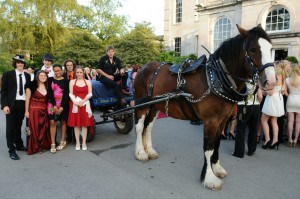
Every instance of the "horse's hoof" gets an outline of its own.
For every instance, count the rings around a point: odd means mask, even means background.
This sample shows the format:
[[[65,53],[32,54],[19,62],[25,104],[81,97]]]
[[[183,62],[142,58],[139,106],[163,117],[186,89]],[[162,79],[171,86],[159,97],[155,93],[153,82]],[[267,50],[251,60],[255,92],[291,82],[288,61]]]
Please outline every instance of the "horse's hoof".
[[[158,154],[153,148],[149,148],[147,151],[147,152],[149,159],[157,159],[158,158]]]
[[[212,169],[215,175],[220,178],[223,178],[227,177],[227,173],[225,169],[221,166],[219,160],[216,164],[212,164]]]
[[[149,157],[147,153],[145,151],[141,150],[137,152],[136,155],[136,159],[140,161],[148,161]]]
[[[221,190],[222,188],[222,180],[217,177],[213,174],[209,176],[206,176],[205,180],[203,182],[204,187],[205,187],[212,190],[217,191]]]

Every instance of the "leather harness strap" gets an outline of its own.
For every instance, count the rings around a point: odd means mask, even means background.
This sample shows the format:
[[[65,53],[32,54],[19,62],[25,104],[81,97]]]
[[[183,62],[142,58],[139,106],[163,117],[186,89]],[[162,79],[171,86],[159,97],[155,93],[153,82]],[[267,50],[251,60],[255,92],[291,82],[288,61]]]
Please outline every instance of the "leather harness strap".
[[[161,67],[168,64],[168,63],[163,62],[163,63],[160,64],[157,68],[152,78],[149,90],[149,94],[148,95],[152,97],[154,86],[154,84],[160,69],[161,69]]]

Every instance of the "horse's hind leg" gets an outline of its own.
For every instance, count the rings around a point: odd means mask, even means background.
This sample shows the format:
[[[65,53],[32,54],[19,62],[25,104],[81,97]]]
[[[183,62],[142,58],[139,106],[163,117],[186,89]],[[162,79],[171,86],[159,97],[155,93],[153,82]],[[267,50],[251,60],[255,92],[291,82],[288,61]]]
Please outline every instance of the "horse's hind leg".
[[[143,137],[143,142],[145,150],[148,155],[149,159],[154,159],[158,158],[158,153],[153,149],[152,142],[152,128],[154,123],[156,119],[158,114],[158,110],[154,107],[151,107],[147,116],[144,123],[145,124],[144,128]]]
[[[222,180],[217,177],[216,176],[212,170],[211,159],[214,153],[214,146],[218,125],[211,125],[216,122],[211,121],[210,120],[208,125],[207,121],[204,126],[204,147],[203,145],[204,151],[204,163],[203,168],[201,174],[201,180],[203,185],[208,188],[214,190],[220,190],[222,187]]]
[[[143,143],[142,136],[144,129],[144,123],[147,111],[148,110],[136,110],[136,139],[135,152],[135,156],[138,160],[143,161],[149,160],[148,159],[148,155],[145,151],[145,149]]]
[[[211,158],[212,169],[215,175],[220,178],[225,178],[227,176],[227,172],[226,171],[221,165],[219,159],[219,149],[221,137],[221,133],[218,133],[218,135],[216,135],[214,146],[214,150],[213,154]]]

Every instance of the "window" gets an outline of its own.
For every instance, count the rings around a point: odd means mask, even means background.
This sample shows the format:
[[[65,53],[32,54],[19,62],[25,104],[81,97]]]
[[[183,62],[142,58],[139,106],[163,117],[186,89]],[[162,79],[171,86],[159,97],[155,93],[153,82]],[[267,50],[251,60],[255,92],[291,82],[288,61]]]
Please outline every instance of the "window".
[[[276,7],[278,8],[274,8],[268,15],[266,19],[266,31],[278,31],[289,30],[290,26],[290,15],[288,11],[285,8],[281,7]]]
[[[176,23],[182,22],[182,0],[176,0]]]
[[[231,23],[229,19],[227,18],[220,18],[216,23],[214,27],[214,50],[215,50],[220,46],[222,42],[231,37],[232,28],[231,27]]]
[[[180,37],[176,37],[175,40],[175,52],[179,52],[177,53],[181,54],[181,38]]]

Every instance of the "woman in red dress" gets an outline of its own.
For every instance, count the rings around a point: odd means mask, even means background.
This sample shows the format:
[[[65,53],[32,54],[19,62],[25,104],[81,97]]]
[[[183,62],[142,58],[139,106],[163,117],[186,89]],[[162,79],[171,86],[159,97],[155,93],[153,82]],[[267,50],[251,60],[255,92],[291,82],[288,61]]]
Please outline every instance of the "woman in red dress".
[[[26,91],[25,112],[25,116],[30,119],[28,123],[30,130],[30,135],[28,138],[28,149],[27,153],[30,155],[36,153],[40,153],[44,151],[50,149],[51,142],[49,128],[49,123],[47,111],[47,80],[48,76],[45,72],[40,70],[37,74],[35,80],[26,85]]]
[[[87,150],[86,140],[87,134],[87,127],[94,125],[90,103],[89,99],[92,97],[92,89],[91,82],[84,79],[84,71],[83,67],[79,66],[75,70],[76,79],[70,81],[69,89],[70,91],[71,104],[69,112],[68,122],[68,126],[74,127],[74,131],[76,140],[76,145],[75,149],[80,151],[80,138],[79,140],[80,132],[80,128],[82,128],[82,150]]]

